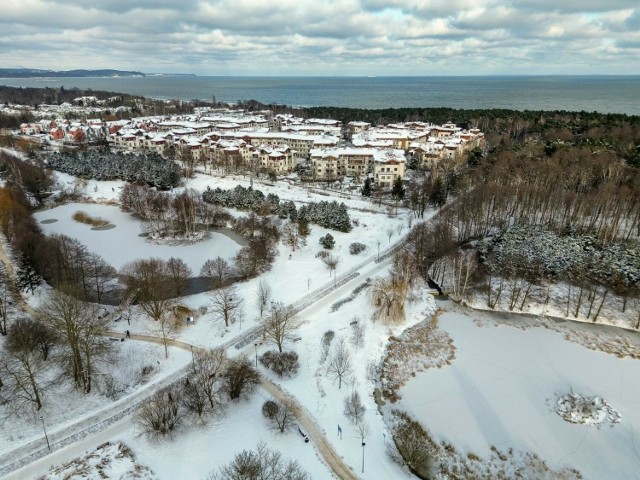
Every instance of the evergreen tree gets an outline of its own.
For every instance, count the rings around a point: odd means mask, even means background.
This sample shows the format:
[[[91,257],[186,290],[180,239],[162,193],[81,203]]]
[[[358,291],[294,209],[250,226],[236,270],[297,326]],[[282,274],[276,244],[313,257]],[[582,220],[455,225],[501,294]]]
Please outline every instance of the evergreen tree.
[[[335,245],[335,241],[332,235],[328,233],[327,234],[319,239],[319,243],[326,249],[333,249],[334,245]]]
[[[371,179],[367,176],[364,181],[364,182],[363,186],[361,190],[362,196],[366,197],[370,197],[372,192],[372,190]]]
[[[299,211],[297,220],[298,230],[299,235],[305,238],[309,235],[310,232],[308,216],[307,215],[307,209],[304,205]]]
[[[24,291],[30,290],[33,295],[36,287],[40,285],[42,278],[30,260],[23,254],[19,260],[19,265],[17,271],[17,277],[16,281],[18,288]]]
[[[430,196],[430,202],[434,205],[439,207],[445,205],[447,198],[447,192],[446,187],[441,177],[437,177],[433,184],[432,192]]]
[[[405,189],[403,185],[402,179],[399,175],[394,181],[392,189],[392,197],[397,200],[401,200],[404,198],[405,194]]]

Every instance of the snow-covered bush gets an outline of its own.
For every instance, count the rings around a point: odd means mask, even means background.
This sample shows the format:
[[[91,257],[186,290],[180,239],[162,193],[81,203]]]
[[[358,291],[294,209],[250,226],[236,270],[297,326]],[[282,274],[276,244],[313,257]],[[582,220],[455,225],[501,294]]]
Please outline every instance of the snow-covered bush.
[[[275,373],[280,377],[286,376],[290,377],[296,374],[299,368],[298,355],[294,352],[286,352],[268,351],[261,355],[259,360],[261,364]]]
[[[333,340],[335,336],[335,332],[333,330],[329,330],[324,333],[322,340],[322,349],[321,354],[320,363],[324,363],[327,357]]]
[[[328,233],[324,236],[319,238],[319,243],[326,249],[332,249],[335,245],[335,241],[332,235]]]
[[[353,243],[349,245],[349,250],[350,254],[355,255],[359,254],[360,253],[366,249],[366,246],[364,244],[357,242]]]

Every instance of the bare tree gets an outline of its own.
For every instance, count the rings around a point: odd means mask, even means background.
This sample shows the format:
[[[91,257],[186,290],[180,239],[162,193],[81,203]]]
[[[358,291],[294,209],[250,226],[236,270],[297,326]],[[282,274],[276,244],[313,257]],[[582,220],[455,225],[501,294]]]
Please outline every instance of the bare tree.
[[[6,351],[0,354],[0,378],[4,378],[6,382],[0,392],[0,403],[8,402],[14,410],[31,407],[40,410],[43,404],[42,394],[43,388],[42,383],[50,364],[44,361],[41,354],[36,350],[30,322],[23,322],[19,321],[10,328],[9,340]]]
[[[167,272],[173,285],[175,295],[179,297],[183,295],[186,289],[187,283],[192,274],[191,270],[182,259],[172,257],[167,262]]]
[[[58,341],[55,332],[45,326],[40,322],[35,320],[23,318],[15,321],[10,327],[6,345],[8,350],[16,352],[26,349],[30,351],[38,351],[44,361],[47,361],[50,353]]]
[[[377,278],[372,281],[369,290],[369,294],[372,305],[375,309],[374,315],[374,319],[381,319],[392,324],[404,320],[404,305],[408,291],[408,285],[404,280],[398,277],[392,276],[387,278]]]
[[[332,355],[329,358],[327,369],[327,375],[331,378],[338,381],[340,390],[343,382],[347,381],[353,372],[353,365],[350,352],[345,343],[344,338],[341,338],[334,347]]]
[[[390,241],[394,233],[394,231],[393,226],[389,226],[386,231],[388,237],[388,241],[390,244]]]
[[[152,258],[144,260],[138,260],[125,264],[122,268],[120,274],[122,280],[126,286],[129,294],[134,296],[141,307],[150,317],[157,321],[161,318],[164,312],[169,311],[173,303],[172,296],[172,287],[168,272],[167,263],[163,260],[159,258]]]
[[[336,269],[340,262],[340,257],[335,256],[331,253],[326,256],[322,257],[320,257],[322,261],[326,265],[330,272],[330,277]]]
[[[263,413],[270,421],[272,427],[282,433],[288,431],[295,423],[295,414],[296,406],[294,400],[288,397],[286,397],[280,401],[273,399],[266,402],[263,406]]]
[[[351,394],[345,397],[344,402],[344,413],[347,418],[355,424],[358,425],[362,420],[364,416],[365,411],[365,407],[358,392],[354,390]]]
[[[224,403],[222,397],[224,382],[224,375],[226,371],[228,363],[228,359],[222,347],[212,350],[199,350],[194,353],[193,374],[190,378],[190,382],[204,397],[208,404],[205,408],[205,412],[216,415],[222,413],[224,407]]]
[[[202,267],[200,275],[212,279],[214,287],[222,287],[225,282],[232,274],[233,270],[230,264],[224,259],[218,256],[214,259],[207,260]]]
[[[197,416],[198,420],[202,420],[206,415],[208,404],[207,398],[202,390],[187,377],[182,392],[182,403],[189,412]]]
[[[260,319],[262,319],[265,312],[271,299],[272,295],[272,290],[268,283],[263,279],[261,279],[258,286],[258,290],[256,293],[256,304],[258,308],[260,315]]]
[[[97,303],[101,303],[102,298],[105,291],[110,282],[114,280],[116,276],[116,270],[100,256],[94,253],[89,253],[87,260],[87,280],[95,294]]]
[[[242,314],[242,299],[238,294],[237,290],[232,286],[217,289],[211,292],[210,296],[211,302],[211,309],[214,319],[224,321],[226,327],[240,318]]]
[[[258,444],[256,451],[250,451],[244,450],[235,456],[234,460],[217,471],[210,474],[207,480],[310,480],[311,478],[300,466],[297,462],[283,459],[279,452],[268,449],[265,443],[262,442]]]
[[[366,439],[370,436],[371,432],[371,428],[369,423],[365,420],[362,420],[356,424],[356,429],[357,435],[360,440],[362,444],[364,444]]]
[[[161,342],[164,347],[165,354],[165,358],[168,358],[168,347],[176,337],[179,330],[179,323],[177,318],[171,312],[165,312],[160,317],[157,322],[152,325],[152,329],[155,334],[160,337]]]
[[[259,383],[260,379],[259,374],[254,368],[251,362],[246,358],[237,358],[229,361],[226,369],[223,375],[223,388],[230,400],[236,400],[248,397]]]
[[[180,425],[184,417],[183,409],[181,407],[181,393],[178,387],[169,387],[151,396],[149,400],[143,403],[136,415],[136,420],[142,431],[148,434],[154,434],[165,435],[173,433]]]
[[[76,298],[61,291],[53,290],[43,302],[36,312],[37,317],[42,324],[58,334],[61,338],[60,343],[62,348],[58,356],[64,366],[68,367],[69,371],[77,386],[82,386],[84,393],[91,393],[93,371],[95,362],[100,359],[106,357],[111,350],[111,345],[107,337],[107,331],[109,324],[108,317],[100,318],[99,307],[95,304],[81,302]]]
[[[291,307],[285,306],[280,302],[272,303],[269,314],[262,320],[263,330],[263,337],[272,342],[278,347],[279,352],[283,352],[283,345],[285,341],[294,339],[293,332],[299,327],[300,322]]]

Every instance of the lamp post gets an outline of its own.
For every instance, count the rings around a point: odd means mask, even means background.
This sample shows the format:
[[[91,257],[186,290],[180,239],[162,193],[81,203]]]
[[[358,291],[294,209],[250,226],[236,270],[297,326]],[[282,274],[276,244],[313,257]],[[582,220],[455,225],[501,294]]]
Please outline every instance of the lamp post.
[[[365,442],[362,442],[362,473],[364,473],[364,461],[365,455],[364,457],[365,449]]]
[[[191,352],[192,356],[192,366],[194,374],[195,374],[196,370],[195,365],[195,360],[193,348],[193,345],[190,345]]]
[[[255,364],[256,368],[258,367],[258,363],[257,348],[257,343],[258,342],[254,343],[255,353]]]
[[[377,244],[377,260],[379,263],[380,257],[380,241],[378,241]]]
[[[44,433],[48,448],[49,451],[51,451],[51,449],[47,434],[43,416],[41,414],[40,418],[42,422],[43,428]]]

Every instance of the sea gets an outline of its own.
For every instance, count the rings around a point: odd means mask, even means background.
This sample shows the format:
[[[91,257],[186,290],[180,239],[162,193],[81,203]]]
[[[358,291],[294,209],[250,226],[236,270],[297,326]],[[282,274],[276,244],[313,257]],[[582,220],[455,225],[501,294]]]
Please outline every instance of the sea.
[[[415,77],[262,77],[154,75],[145,77],[0,79],[0,85],[24,87],[58,87],[102,90],[133,94],[159,99],[204,100],[215,100],[230,103],[255,99],[262,103],[295,106],[332,106],[369,109],[411,107],[446,107],[466,109],[565,110],[640,115],[640,75],[614,76],[439,76]]]

